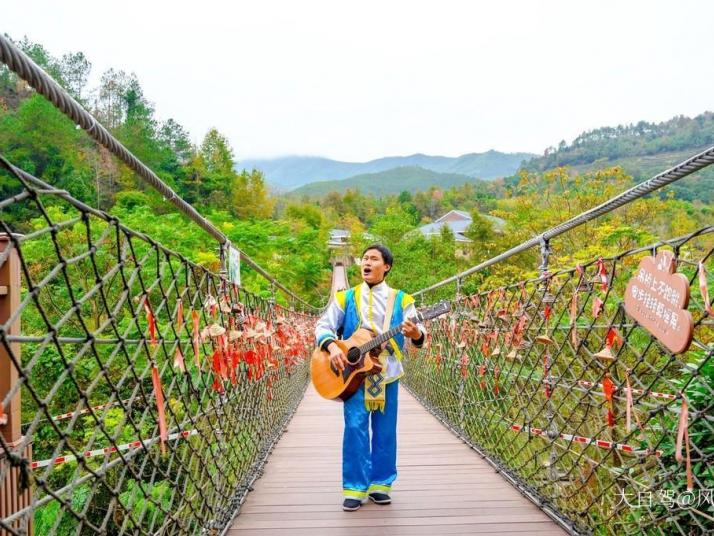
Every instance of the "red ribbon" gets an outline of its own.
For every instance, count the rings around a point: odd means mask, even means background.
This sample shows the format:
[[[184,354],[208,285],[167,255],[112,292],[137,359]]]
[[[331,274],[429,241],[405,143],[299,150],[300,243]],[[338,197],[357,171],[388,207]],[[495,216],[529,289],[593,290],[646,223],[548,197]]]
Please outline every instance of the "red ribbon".
[[[522,340],[523,335],[528,318],[525,312],[519,319],[515,326],[513,330],[513,338],[512,340],[513,346],[519,346]]]
[[[643,427],[634,409],[634,405],[631,386],[629,376],[629,372],[625,371],[626,381],[626,388],[627,386],[626,395],[627,406],[626,411],[626,431],[629,432],[631,431],[631,416],[634,415],[637,425],[640,430],[643,430]]]
[[[165,416],[164,399],[161,382],[158,370],[156,366],[152,364],[152,382],[156,399],[158,418],[160,441],[161,451],[164,455],[166,450],[165,444],[168,438],[168,435]]]
[[[155,320],[151,306],[149,302],[148,296],[145,296],[144,307],[147,318],[148,325],[151,345],[154,346],[157,344],[156,331],[156,325]]]
[[[486,313],[490,312],[494,302],[496,296],[495,295],[496,291],[490,291],[487,297],[487,304]]]
[[[496,365],[494,368],[494,380],[495,382],[493,391],[494,395],[498,395],[500,388],[499,389],[499,384],[500,368]]]
[[[243,353],[243,358],[248,367],[247,376],[249,380],[255,380],[255,374],[256,376],[255,370],[257,362],[257,356],[255,352],[251,349]]]
[[[177,346],[175,352],[174,360],[173,364],[174,368],[178,368],[181,372],[185,372],[185,367],[184,358],[179,345]]]
[[[481,345],[481,351],[484,356],[488,355],[489,353],[489,338],[485,336],[484,340]]]
[[[193,309],[191,313],[192,321],[192,336],[194,354],[196,366],[200,369],[200,319],[197,311]]]
[[[686,398],[683,396],[676,443],[675,452],[675,459],[679,462],[681,462],[683,458],[682,453],[682,443],[685,443],[686,455],[686,463],[687,485],[688,491],[692,491],[694,487],[693,482],[693,477],[691,465],[690,447],[689,443],[688,424],[688,408]]]
[[[606,337],[606,345],[611,349],[616,342],[618,346],[622,345],[623,340],[616,328],[609,328]]]
[[[184,325],[184,314],[183,303],[181,297],[176,301],[178,302],[176,330],[179,338]]]
[[[605,374],[602,384],[603,390],[604,395],[608,405],[607,422],[609,427],[613,427],[615,423],[613,407],[613,398],[615,390],[615,385],[610,378],[608,374]]]
[[[601,281],[601,287],[603,291],[606,291],[608,287],[608,276],[604,261],[601,257],[597,261],[597,265],[598,275]]]
[[[552,394],[552,390],[551,390],[549,373],[550,369],[550,357],[547,350],[544,355],[544,386],[545,394],[546,398],[550,398]]]
[[[710,300],[709,295],[706,276],[706,270],[702,261],[701,260],[698,264],[699,286],[703,301],[705,310],[710,316],[714,315],[714,314]]]
[[[543,312],[545,320],[548,321],[551,315],[552,310],[550,306],[551,305],[546,305]]]
[[[272,375],[270,376],[269,376],[266,383],[267,391],[267,399],[269,400],[273,400],[273,388],[272,390],[273,379]]]
[[[181,349],[181,344],[180,339],[184,324],[182,299],[178,297],[177,302],[176,327],[176,333],[178,338],[177,345],[175,352],[173,364],[174,368],[178,368],[181,372],[185,372],[185,367],[184,358]]]
[[[592,309],[592,313],[595,320],[601,313],[603,309],[604,303],[599,297],[595,296],[593,300]]]
[[[468,370],[469,358],[468,354],[464,353],[461,358],[460,362],[461,370],[461,375],[463,379],[467,378],[468,374]]]

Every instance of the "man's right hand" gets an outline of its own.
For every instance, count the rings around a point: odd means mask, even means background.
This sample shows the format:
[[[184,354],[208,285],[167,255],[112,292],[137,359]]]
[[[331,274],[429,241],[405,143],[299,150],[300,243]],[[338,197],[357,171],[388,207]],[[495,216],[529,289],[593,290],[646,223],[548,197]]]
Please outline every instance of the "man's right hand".
[[[341,372],[343,372],[348,363],[347,357],[339,346],[333,341],[328,347],[329,356],[331,364],[333,367]]]

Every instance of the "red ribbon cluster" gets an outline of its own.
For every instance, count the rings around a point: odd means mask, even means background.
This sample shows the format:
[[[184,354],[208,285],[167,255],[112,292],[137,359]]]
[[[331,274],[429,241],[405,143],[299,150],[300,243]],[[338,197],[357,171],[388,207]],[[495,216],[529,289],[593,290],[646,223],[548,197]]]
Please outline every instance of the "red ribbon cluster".
[[[279,368],[279,355],[282,355],[287,373],[291,374],[293,369],[307,353],[312,340],[312,328],[305,319],[291,319],[289,324],[285,318],[277,318],[275,329],[272,320],[263,320],[253,315],[242,317],[241,332],[237,329],[235,316],[228,316],[228,331],[215,321],[201,330],[201,316],[199,311],[191,310],[191,343],[194,354],[196,367],[201,370],[201,355],[204,341],[211,340],[212,351],[209,360],[213,380],[212,389],[223,394],[227,384],[234,386],[238,383],[238,365],[243,361],[246,365],[246,376],[249,381],[260,381],[265,377],[267,398],[273,400],[273,385],[277,377]],[[163,454],[168,436],[165,412],[165,400],[159,370],[152,358],[151,372],[153,388],[156,401],[161,448]],[[175,321],[176,347],[172,366],[184,373],[186,368],[180,341],[184,333],[185,321],[183,301],[178,298]],[[219,311],[225,313],[233,312],[227,294],[219,302],[209,295],[204,304],[209,319],[217,319]],[[143,304],[148,327],[148,338],[153,349],[157,344],[157,323],[147,295]]]

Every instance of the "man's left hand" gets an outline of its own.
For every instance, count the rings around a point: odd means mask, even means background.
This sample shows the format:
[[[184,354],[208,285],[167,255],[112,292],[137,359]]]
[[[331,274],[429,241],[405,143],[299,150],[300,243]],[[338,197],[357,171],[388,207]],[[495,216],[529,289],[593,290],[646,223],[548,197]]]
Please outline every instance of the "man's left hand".
[[[414,340],[418,339],[423,335],[419,329],[416,324],[408,320],[403,322],[401,330],[402,334]]]

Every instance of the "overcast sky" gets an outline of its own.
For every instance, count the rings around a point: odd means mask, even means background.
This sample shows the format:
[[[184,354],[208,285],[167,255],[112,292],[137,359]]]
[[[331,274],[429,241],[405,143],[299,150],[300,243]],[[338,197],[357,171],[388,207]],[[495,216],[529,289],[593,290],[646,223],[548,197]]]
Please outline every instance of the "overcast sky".
[[[450,156],[489,150],[542,152],[545,147],[572,139],[583,130],[641,120],[662,121],[680,114],[692,116],[714,108],[714,70],[712,66],[714,1],[467,1],[369,0],[353,1],[189,1],[4,0],[0,17],[0,30],[19,40],[23,35],[46,46],[55,57],[71,51],[83,51],[93,64],[93,83],[109,67],[135,72],[161,120],[172,117],[187,128],[196,142],[214,125],[229,138],[238,158],[306,154],[355,161],[420,152]]]

